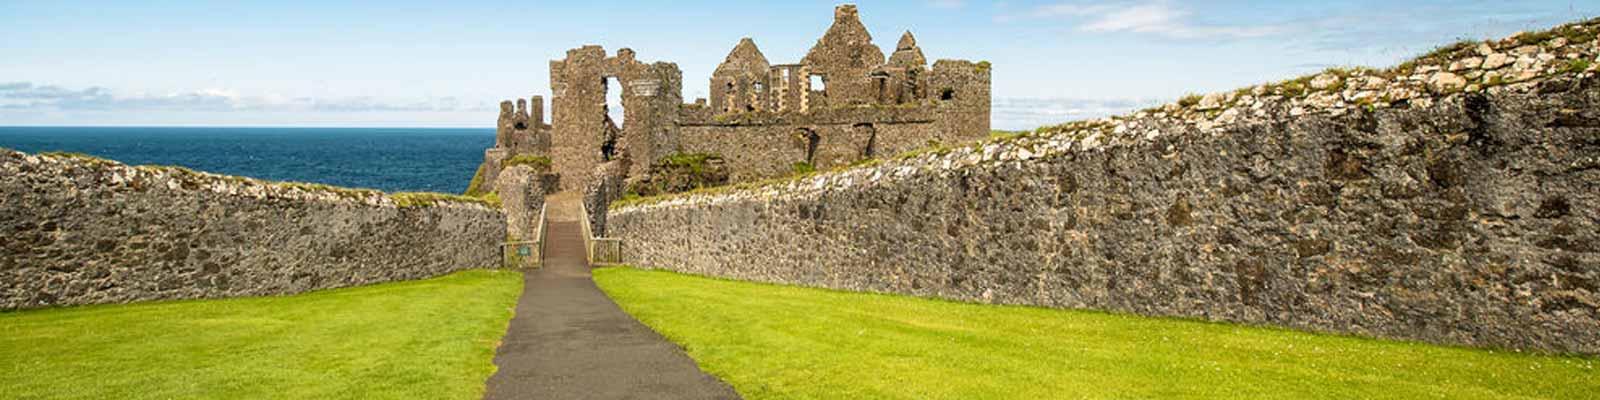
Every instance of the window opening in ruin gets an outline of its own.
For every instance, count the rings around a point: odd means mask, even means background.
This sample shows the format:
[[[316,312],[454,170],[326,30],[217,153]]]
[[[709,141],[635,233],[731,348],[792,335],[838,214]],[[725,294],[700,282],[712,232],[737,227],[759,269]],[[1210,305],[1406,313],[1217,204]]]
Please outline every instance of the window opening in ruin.
[[[826,81],[824,76],[819,74],[813,74],[809,76],[810,86],[810,90],[815,91],[822,92],[826,92]]]
[[[909,69],[907,73],[903,91],[900,95],[898,102],[903,103],[908,101],[908,97],[912,99],[921,98],[921,91],[917,84],[918,73],[916,69]]]
[[[601,148],[602,161],[611,161],[615,155],[617,137],[608,130],[608,132],[602,143]]]
[[[523,130],[527,129],[526,123],[522,122],[518,122],[514,124],[514,129],[519,130]]]
[[[889,103],[891,99],[889,91],[888,82],[889,77],[884,74],[874,74],[868,76],[874,81],[876,85],[877,99],[879,103]]]
[[[860,123],[853,126],[858,136],[866,138],[864,147],[863,147],[861,156],[864,158],[871,158],[875,157],[876,149],[876,130],[873,124],[867,123]]]
[[[786,69],[782,69],[784,70],[781,70],[782,81],[786,86],[790,81],[790,70]]]
[[[810,129],[801,128],[800,133],[807,141],[805,161],[808,164],[815,165],[815,161],[814,159],[820,143],[821,137],[814,131]]]
[[[610,161],[616,157],[618,150],[618,141],[621,134],[621,130],[611,119],[608,114],[602,122],[601,131],[601,137],[602,141],[600,151],[601,151],[602,161]]]
[[[764,85],[763,83],[759,82],[755,82],[753,85],[753,90],[757,92],[761,92],[765,90]]]
[[[623,90],[617,77],[602,77],[605,94],[605,106],[607,114],[619,129],[624,127],[625,119],[625,111],[622,99]]]
[[[946,88],[941,90],[940,99],[943,100],[953,100],[954,96],[954,90],[950,88]]]

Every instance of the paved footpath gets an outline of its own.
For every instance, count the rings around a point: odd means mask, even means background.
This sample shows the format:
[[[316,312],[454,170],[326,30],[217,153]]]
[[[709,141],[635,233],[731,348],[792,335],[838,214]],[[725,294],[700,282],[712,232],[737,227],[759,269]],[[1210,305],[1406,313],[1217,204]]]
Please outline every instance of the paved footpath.
[[[488,380],[485,399],[739,399],[738,395],[726,384],[704,372],[678,347],[626,314],[594,284],[584,256],[581,228],[574,212],[564,212],[558,217],[556,209],[577,208],[576,202],[563,199],[552,202],[544,269],[525,272],[525,286],[516,308],[516,313],[494,359],[499,370]]]

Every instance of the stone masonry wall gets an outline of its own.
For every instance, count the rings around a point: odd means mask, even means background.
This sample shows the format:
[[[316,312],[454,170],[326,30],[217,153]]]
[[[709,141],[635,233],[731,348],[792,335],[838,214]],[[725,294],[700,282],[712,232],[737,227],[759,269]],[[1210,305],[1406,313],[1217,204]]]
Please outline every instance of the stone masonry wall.
[[[1514,37],[1460,50],[1479,64],[1458,69],[1459,60],[1426,60],[1396,73],[1333,75],[1336,83],[1313,82],[1321,91],[1270,85],[1114,118],[1071,124],[975,147],[947,150],[751,189],[694,193],[623,204],[610,211],[607,234],[624,240],[624,260],[631,264],[727,278],[994,303],[1089,309],[1281,326],[1308,330],[1452,344],[1600,354],[1600,112],[1600,79],[1595,76],[1593,34],[1582,44],[1544,37],[1538,44]],[[1521,60],[1484,68],[1483,55]]]
[[[506,217],[506,235],[508,240],[533,240],[539,238],[538,226],[541,222],[539,218],[545,206],[545,195],[554,191],[546,185],[547,179],[543,179],[546,172],[527,165],[516,165],[505,169],[498,177],[497,187],[501,189],[498,195],[502,202],[502,209]]]
[[[455,271],[500,265],[499,244],[505,234],[505,219],[499,211],[480,203],[454,200],[431,194],[384,194],[378,191],[341,189],[317,185],[276,183],[189,171],[172,167],[132,167],[111,161],[64,155],[30,155],[0,148],[0,310],[157,300],[277,295],[332,288],[433,277]]]

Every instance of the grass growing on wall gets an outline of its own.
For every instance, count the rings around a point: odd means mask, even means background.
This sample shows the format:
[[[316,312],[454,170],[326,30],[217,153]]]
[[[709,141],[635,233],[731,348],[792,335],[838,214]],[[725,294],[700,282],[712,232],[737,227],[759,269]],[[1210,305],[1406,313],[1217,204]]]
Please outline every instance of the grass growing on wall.
[[[469,186],[463,194],[464,196],[477,197],[484,195],[482,188],[482,186],[485,176],[487,164],[480,164],[474,175],[469,182]]]
[[[704,370],[727,381],[747,399],[797,398],[884,399],[1210,398],[1436,398],[1473,399],[1590,398],[1600,391],[1600,359],[1533,355],[1306,333],[1280,329],[1093,312],[959,303],[899,296],[864,294],[711,279],[666,272],[611,267],[594,271],[597,284],[630,314],[685,348]]]
[[[677,153],[668,156],[659,161],[658,165],[665,168],[675,168],[686,169],[695,174],[699,174],[704,173],[705,164],[713,160],[720,160],[724,158],[721,155],[708,153]]]
[[[442,202],[461,202],[482,204],[494,208],[500,207],[498,195],[491,196],[487,194],[477,197],[429,192],[399,192],[390,195],[398,207],[414,207],[423,208],[435,206]]]
[[[504,332],[522,284],[518,272],[477,270],[425,280],[314,292],[295,296],[112,305],[0,313],[0,398],[57,399],[278,398],[304,399],[379,398],[477,399],[482,395],[485,381],[493,371],[494,347]]]
[[[501,168],[504,169],[520,165],[526,165],[536,170],[543,171],[549,171],[552,166],[552,160],[548,157],[525,154],[520,154],[512,157],[503,162]]]

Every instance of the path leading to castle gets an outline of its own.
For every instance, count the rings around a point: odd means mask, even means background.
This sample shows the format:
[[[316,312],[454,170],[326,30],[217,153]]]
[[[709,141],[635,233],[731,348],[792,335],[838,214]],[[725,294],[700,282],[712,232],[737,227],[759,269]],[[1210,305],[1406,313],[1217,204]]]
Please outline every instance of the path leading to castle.
[[[726,384],[704,372],[678,347],[626,314],[593,283],[583,252],[577,197],[569,194],[550,196],[546,268],[525,272],[524,291],[516,307],[516,313],[494,359],[499,370],[487,381],[486,399],[738,399],[737,394]]]

